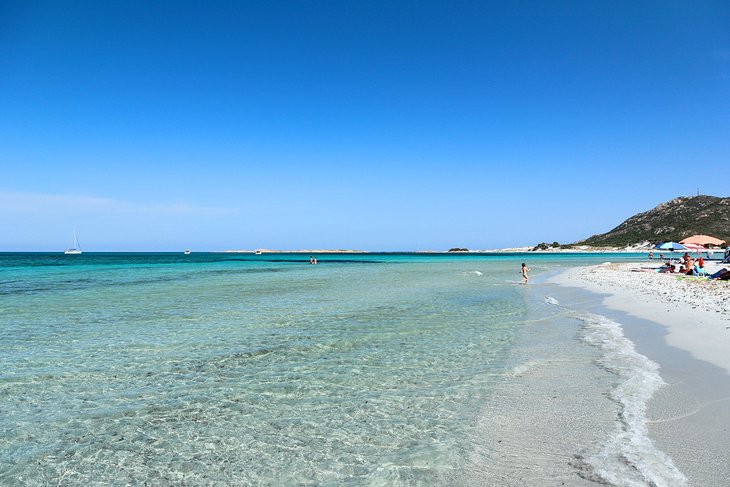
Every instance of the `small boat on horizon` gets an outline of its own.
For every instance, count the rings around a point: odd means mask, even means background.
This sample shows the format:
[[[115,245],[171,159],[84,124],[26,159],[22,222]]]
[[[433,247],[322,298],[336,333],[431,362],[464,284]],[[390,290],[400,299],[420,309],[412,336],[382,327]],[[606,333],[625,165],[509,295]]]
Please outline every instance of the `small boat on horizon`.
[[[79,243],[77,237],[75,230],[73,233],[74,240],[74,244],[73,248],[68,249],[63,253],[66,254],[82,254],[82,251]]]
[[[188,249],[185,249],[184,251],[184,255],[188,255],[192,252]]]

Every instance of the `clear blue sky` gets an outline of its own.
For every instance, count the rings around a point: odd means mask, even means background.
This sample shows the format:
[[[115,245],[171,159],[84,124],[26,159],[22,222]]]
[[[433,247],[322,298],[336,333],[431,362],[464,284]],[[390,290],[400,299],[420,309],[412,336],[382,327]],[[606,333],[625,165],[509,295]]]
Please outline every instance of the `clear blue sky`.
[[[730,1],[564,2],[293,1],[289,2],[4,1],[0,10],[0,250],[61,250],[69,246],[75,228],[85,250],[207,250],[268,248],[445,249],[456,245],[477,249],[536,244],[541,241],[571,242],[610,229],[626,218],[676,196],[701,193],[727,197],[730,147]]]

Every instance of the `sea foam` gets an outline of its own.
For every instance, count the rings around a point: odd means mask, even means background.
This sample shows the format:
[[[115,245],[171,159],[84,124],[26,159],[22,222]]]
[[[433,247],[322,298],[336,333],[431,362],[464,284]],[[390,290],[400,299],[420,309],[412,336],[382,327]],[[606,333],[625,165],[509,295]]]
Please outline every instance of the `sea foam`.
[[[624,336],[621,325],[603,316],[583,312],[577,317],[583,322],[582,331],[582,340],[602,351],[597,364],[618,377],[619,382],[609,396],[620,405],[619,419],[622,425],[616,433],[598,453],[579,457],[575,465],[580,471],[580,475],[588,479],[622,487],[650,485],[660,487],[675,487],[687,485],[687,479],[675,466],[670,457],[655,447],[648,435],[646,413],[648,401],[657,390],[665,384],[658,372],[660,368],[657,364],[635,350],[634,344]]]

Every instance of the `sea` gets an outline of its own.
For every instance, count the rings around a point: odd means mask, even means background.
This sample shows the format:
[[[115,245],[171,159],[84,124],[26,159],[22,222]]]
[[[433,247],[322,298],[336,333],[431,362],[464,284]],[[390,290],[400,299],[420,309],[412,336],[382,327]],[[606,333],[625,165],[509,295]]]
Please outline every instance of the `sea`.
[[[306,254],[182,253],[0,253],[0,485],[444,485],[682,485],[683,476],[647,436],[644,411],[652,392],[662,385],[655,363],[636,352],[616,321],[580,310],[580,297],[545,283],[545,277],[570,267],[621,261],[645,261],[646,254],[525,253],[521,254],[436,254],[414,253],[318,254],[315,266]],[[530,284],[521,284],[520,263],[530,267]]]

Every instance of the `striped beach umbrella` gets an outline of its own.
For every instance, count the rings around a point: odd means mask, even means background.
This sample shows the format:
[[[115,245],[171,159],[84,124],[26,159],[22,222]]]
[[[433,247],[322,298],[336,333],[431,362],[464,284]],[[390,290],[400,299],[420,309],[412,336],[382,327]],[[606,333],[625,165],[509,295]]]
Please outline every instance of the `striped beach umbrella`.
[[[684,251],[688,250],[688,248],[681,244],[676,242],[666,242],[656,246],[656,248],[660,250],[679,251]]]

